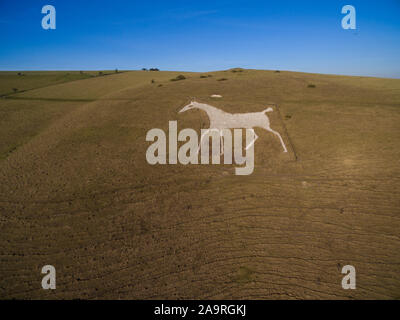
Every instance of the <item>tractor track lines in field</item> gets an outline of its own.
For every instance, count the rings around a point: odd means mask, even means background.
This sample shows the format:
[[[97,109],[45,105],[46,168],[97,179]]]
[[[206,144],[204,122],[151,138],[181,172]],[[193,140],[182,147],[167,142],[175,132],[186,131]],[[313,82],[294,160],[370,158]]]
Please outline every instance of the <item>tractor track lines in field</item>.
[[[195,283],[197,282],[211,286],[215,283],[216,279],[222,279],[218,282],[228,283],[230,279],[235,277],[237,271],[231,269],[235,268],[239,269],[246,261],[241,261],[220,265],[221,259],[218,259],[205,264],[206,265],[212,266],[217,263],[218,267],[211,280],[207,272],[197,272],[196,275],[197,279],[192,279],[192,268],[189,266],[183,269],[176,271],[171,271],[162,273],[154,274],[149,277],[140,277],[141,272],[135,275],[140,279],[140,283],[128,280],[128,283],[121,278],[118,282],[126,282],[122,285],[111,285],[105,290],[103,289],[101,293],[97,293],[90,298],[105,296],[111,292],[127,293],[129,290],[120,291],[121,289],[134,288],[136,289],[145,287],[157,280],[166,279],[165,283],[170,282],[179,276],[180,279],[185,278],[191,283]],[[111,276],[111,280],[115,279],[115,273],[126,271],[132,268],[129,265],[128,267],[113,271],[108,272],[98,277],[82,279],[81,277],[80,281],[94,282],[92,281],[101,279],[103,282]],[[225,261],[238,260],[243,260],[243,256],[236,259],[225,259]],[[285,275],[274,274],[275,277],[285,278]],[[169,291],[170,292],[177,292],[176,287]],[[201,269],[204,265],[204,264],[200,264],[197,269]],[[68,292],[78,291],[80,289],[75,289],[73,290],[69,290]],[[163,296],[169,293],[163,291]],[[249,256],[245,256],[245,260],[247,260]],[[264,265],[261,261],[259,265]],[[291,285],[290,283],[286,283],[287,285]],[[311,284],[314,281],[310,280]],[[240,284],[238,285],[242,286],[244,285]]]
[[[275,181],[281,186],[285,179],[290,178],[290,180],[287,180],[287,184],[292,184],[296,182],[300,183],[302,179],[306,179],[309,182],[318,183],[320,189],[321,184],[339,190],[344,187],[348,189],[348,185],[342,185],[332,184],[328,182],[353,182],[357,183],[372,182],[386,182],[390,179],[400,180],[400,177],[391,176],[375,178],[371,177],[348,176],[340,177],[322,177],[316,174],[263,174],[262,179],[258,178],[253,179],[251,183],[253,185],[259,185],[261,186],[266,184],[265,180],[269,178],[274,178],[275,180],[269,182],[269,184]],[[10,199],[0,199],[0,203],[19,204],[35,204],[39,205],[50,204],[59,204],[87,200],[94,200],[99,199],[103,196],[111,195],[116,197],[124,192],[128,192],[136,190],[140,190],[144,193],[154,188],[154,185],[140,184],[142,185],[133,185],[125,187],[114,188],[100,192],[95,192],[91,195],[85,196],[72,197],[63,199],[43,200]],[[355,185],[351,187],[355,190],[362,192],[379,192],[381,193],[397,195],[399,192],[392,192],[389,190],[369,189],[365,188],[359,188]],[[169,186],[169,182],[160,184],[165,187]],[[223,182],[225,178],[221,177],[219,180]]]
[[[193,232],[197,232],[200,239],[203,234],[207,234],[207,241],[191,241],[192,246],[197,243],[201,246],[208,242],[214,243],[210,239],[217,243],[224,240],[222,235],[218,233],[217,229],[218,225],[230,226],[236,230],[230,232],[236,233],[251,232],[254,236],[245,237],[245,236],[240,237],[246,240],[248,244],[252,243],[251,239],[255,239],[262,234],[271,234],[271,232],[282,234],[297,232],[301,231],[304,234],[318,234],[323,227],[312,230],[306,230],[302,227],[296,228],[290,228],[285,224],[283,228],[272,228],[260,225],[254,226],[252,221],[247,219],[257,217],[282,219],[276,216],[250,215],[233,215],[224,219],[216,220],[212,217],[206,216],[213,221],[204,221],[203,217],[193,221],[193,219],[166,227],[158,228],[151,227],[146,236],[151,239],[151,235],[157,234],[161,238],[165,237],[169,234],[168,229],[178,231],[177,226],[181,225],[187,228],[178,229],[186,231],[180,236],[181,240],[186,238]],[[113,244],[121,242],[126,244],[129,239],[142,238],[144,234],[131,231],[131,227],[137,226],[137,223],[122,223],[116,226],[113,222],[113,230],[105,229],[103,233],[100,229],[96,233],[96,237],[91,236],[81,237],[87,233],[83,230],[75,232],[75,238],[79,239],[81,246],[78,247],[66,248],[59,252],[37,253],[32,255],[47,256],[62,254],[79,250],[86,250],[91,247],[95,249],[106,244],[112,247],[106,250],[101,252],[113,251],[115,249]],[[383,233],[363,233],[352,231],[352,237],[364,237],[368,238],[372,235],[379,237],[386,237],[393,241],[397,241],[398,237],[394,235],[387,235]],[[331,232],[326,229],[325,234],[342,237],[349,233],[346,232]],[[244,222],[240,225],[232,224],[234,220],[239,221],[247,221],[247,224]],[[254,233],[254,230],[268,230],[268,232]],[[340,225],[330,224],[336,229],[337,227],[347,229]],[[312,221],[312,223],[324,224],[327,222],[319,221]],[[204,228],[196,222],[203,221]],[[121,235],[115,239],[114,234]],[[268,241],[269,246],[274,242]],[[79,255],[80,259],[86,255]],[[103,237],[108,233],[109,237]],[[23,255],[30,255],[28,252]],[[228,252],[234,252],[233,249]]]

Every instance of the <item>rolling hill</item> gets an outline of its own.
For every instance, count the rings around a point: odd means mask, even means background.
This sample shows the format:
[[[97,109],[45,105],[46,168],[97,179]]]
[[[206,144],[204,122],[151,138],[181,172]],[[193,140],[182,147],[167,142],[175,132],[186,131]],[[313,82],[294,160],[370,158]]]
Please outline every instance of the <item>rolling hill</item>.
[[[29,82],[19,86],[27,91],[11,93],[6,74],[0,74],[0,86],[7,95],[0,100],[0,297],[38,299],[300,299],[400,299],[400,80],[391,79],[238,69],[206,73],[132,71],[93,77],[59,79],[24,76]],[[192,98],[231,113],[262,112],[270,103],[277,106],[268,116],[274,129],[280,132],[288,148],[288,153],[283,153],[279,141],[272,134],[256,129],[259,138],[255,144],[255,168],[251,176],[234,175],[234,165],[149,165],[146,160],[146,133],[154,127],[168,131],[168,121],[177,120],[179,129],[192,128],[198,131],[209,126],[207,115],[199,110],[177,113]],[[41,268],[49,263],[57,269],[57,290],[41,289]],[[342,290],[342,268],[353,264],[357,273],[357,290]],[[178,75],[184,75],[185,79],[173,81]],[[223,98],[211,98],[216,93]]]

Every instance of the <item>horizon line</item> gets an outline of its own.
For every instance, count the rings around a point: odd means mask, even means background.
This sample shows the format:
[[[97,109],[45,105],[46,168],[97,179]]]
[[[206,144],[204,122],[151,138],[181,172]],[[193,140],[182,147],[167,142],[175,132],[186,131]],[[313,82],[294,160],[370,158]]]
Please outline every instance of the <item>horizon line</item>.
[[[255,71],[289,72],[296,73],[301,73],[332,76],[357,77],[368,78],[391,79],[398,80],[400,79],[400,75],[392,77],[386,76],[369,75],[349,74],[333,73],[311,72],[294,70],[274,69],[260,69],[237,67],[232,67],[232,68],[216,70],[200,71],[174,70],[165,70],[151,71],[150,68],[146,68],[146,70],[138,69],[121,69],[117,68],[105,69],[34,69],[30,70],[22,69],[0,69],[0,72],[81,72],[79,71],[85,72],[113,71],[117,70],[120,72],[140,71],[161,72],[172,72],[195,73],[199,73],[222,72],[227,71],[235,69],[239,69]]]

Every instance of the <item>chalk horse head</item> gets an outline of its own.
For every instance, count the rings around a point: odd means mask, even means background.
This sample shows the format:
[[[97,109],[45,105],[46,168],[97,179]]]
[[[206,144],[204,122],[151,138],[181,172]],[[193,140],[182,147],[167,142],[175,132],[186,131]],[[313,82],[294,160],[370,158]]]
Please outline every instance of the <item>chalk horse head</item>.
[[[186,105],[178,112],[181,113],[189,110],[198,108],[197,103],[198,105],[198,103],[192,100],[189,104]]]

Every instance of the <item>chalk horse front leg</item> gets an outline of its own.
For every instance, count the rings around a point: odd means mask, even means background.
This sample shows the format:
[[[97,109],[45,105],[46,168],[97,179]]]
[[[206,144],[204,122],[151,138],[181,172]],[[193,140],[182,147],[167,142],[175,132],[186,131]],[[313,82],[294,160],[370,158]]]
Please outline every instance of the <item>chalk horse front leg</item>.
[[[206,136],[207,135],[212,131],[217,131],[219,133],[220,137],[220,155],[224,154],[223,153],[223,130],[212,128],[214,129],[209,128],[211,129],[207,129],[201,136],[199,145],[197,150],[197,154],[199,154],[201,146],[202,146],[203,140]]]
[[[220,156],[224,154],[224,145],[223,134],[223,130],[221,130],[223,129],[219,130],[220,136]]]
[[[248,143],[250,144],[246,146],[245,150],[248,150],[255,142],[258,138],[258,137],[254,130],[253,129],[254,133],[254,137],[255,136],[254,140],[250,143]]]
[[[207,129],[201,136],[199,145],[197,150],[197,154],[199,154],[202,144],[204,137],[209,133],[211,129]]]

